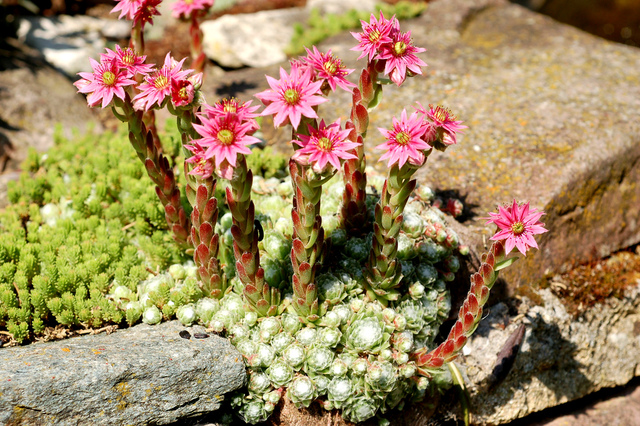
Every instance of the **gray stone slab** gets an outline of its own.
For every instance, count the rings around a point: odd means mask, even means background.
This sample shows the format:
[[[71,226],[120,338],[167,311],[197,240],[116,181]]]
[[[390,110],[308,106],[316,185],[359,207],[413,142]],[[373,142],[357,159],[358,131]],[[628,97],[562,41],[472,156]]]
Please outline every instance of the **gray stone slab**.
[[[604,388],[624,385],[640,373],[638,366],[638,354],[640,350],[640,338],[637,333],[640,322],[640,286],[628,288],[624,298],[610,300],[594,307],[582,316],[576,317],[568,313],[562,301],[553,295],[550,290],[542,290],[539,294],[543,301],[543,305],[527,307],[527,299],[521,309],[522,315],[510,316],[507,308],[503,303],[492,307],[465,349],[466,356],[461,357],[458,362],[467,372],[471,394],[471,411],[474,424],[485,425],[504,424],[524,416],[580,398]],[[499,383],[491,377],[500,349],[520,324],[524,324],[526,332],[520,350],[510,371]]]
[[[403,23],[402,30],[409,30],[416,45],[428,48],[421,56],[429,65],[424,75],[409,79],[399,88],[394,85],[385,87],[383,101],[371,114],[370,131],[366,142],[369,152],[368,163],[373,165],[380,154],[371,148],[384,141],[376,127],[389,127],[393,116],[418,102],[446,105],[469,127],[456,145],[445,153],[435,152],[418,175],[418,180],[438,189],[457,191],[465,200],[470,218],[459,228],[476,253],[484,251],[486,241],[494,232],[480,219],[499,205],[516,199],[525,200],[548,213],[542,218],[550,232],[539,238],[540,249],[503,273],[510,288],[539,281],[546,274],[565,270],[574,263],[602,257],[640,241],[640,118],[640,49],[608,42],[503,0],[443,0],[431,2],[423,16]],[[348,33],[324,42],[323,49],[331,48],[352,67],[355,53],[348,51],[354,42]],[[319,108],[336,116],[348,117],[349,94],[337,94],[336,99]]]
[[[101,334],[26,346],[0,349],[0,424],[77,425],[85,424],[100,425],[126,424],[131,425],[166,424],[182,419],[202,415],[217,410],[225,394],[242,386],[247,378],[241,354],[226,340],[213,335],[204,339],[184,339],[177,334],[186,328],[176,321],[153,326],[143,324],[107,335]],[[191,334],[204,331],[201,326],[187,329]]]

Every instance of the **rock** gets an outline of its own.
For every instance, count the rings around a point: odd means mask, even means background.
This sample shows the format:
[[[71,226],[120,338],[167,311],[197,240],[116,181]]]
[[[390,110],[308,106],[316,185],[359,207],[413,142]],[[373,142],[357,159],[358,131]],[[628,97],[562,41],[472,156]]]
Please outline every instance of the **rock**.
[[[178,333],[186,328],[177,321],[152,326],[143,324],[108,335],[102,334],[85,336],[59,341],[0,350],[0,424],[72,425],[83,424],[105,425],[120,424],[142,425],[151,424],[166,424],[180,419],[201,415],[218,409],[225,394],[242,386],[246,379],[243,358],[228,341],[214,335],[204,339],[183,339]],[[188,329],[192,333],[205,331],[201,326]]]
[[[208,57],[224,67],[236,68],[244,66],[261,67],[283,62],[288,58],[284,51],[291,41],[294,23],[303,21],[306,17],[304,9],[298,8],[263,11],[251,14],[225,15],[217,19],[203,22],[201,27],[204,34],[203,41],[203,50]]]
[[[17,177],[15,170],[26,157],[28,148],[32,147],[42,153],[54,145],[54,127],[59,124],[65,136],[70,137],[73,131],[85,132],[91,126],[97,131],[102,128],[96,122],[82,95],[78,94],[71,82],[49,65],[35,49],[31,49],[14,39],[6,38],[3,48],[7,54],[2,58],[0,76],[0,159],[0,169],[3,173],[0,177],[0,208],[6,205],[6,181]],[[6,157],[3,161],[3,152]]]
[[[131,24],[127,21],[122,21],[84,16],[73,16],[61,15],[56,17],[26,17],[21,20],[18,32],[19,38],[42,53],[47,61],[70,77],[75,78],[76,73],[81,71],[92,72],[88,59],[89,57],[98,58],[100,53],[104,53],[107,39],[122,39],[129,36],[131,29]]]
[[[610,300],[589,310],[586,314],[577,318],[569,314],[562,302],[547,289],[538,292],[544,304],[527,309],[523,306],[519,307],[527,313],[515,318],[509,316],[508,308],[502,303],[492,307],[465,349],[466,355],[457,360],[465,369],[470,382],[472,412],[474,424],[503,424],[543,409],[577,399],[606,387],[623,386],[639,373],[637,356],[640,346],[638,335],[640,300],[640,284],[628,289],[624,298]],[[526,333],[519,353],[510,372],[502,382],[496,384],[491,377],[498,351],[520,323],[525,324]]]
[[[432,2],[422,16],[403,24],[403,30],[411,30],[415,44],[429,49],[421,57],[429,64],[424,77],[409,78],[402,87],[386,86],[381,104],[370,115],[370,129],[391,126],[391,117],[419,101],[423,104],[440,103],[450,108],[469,127],[458,143],[445,153],[434,152],[418,175],[418,181],[440,190],[454,190],[465,200],[468,219],[460,231],[478,254],[484,251],[483,239],[488,239],[494,231],[477,219],[515,198],[545,211],[543,219],[550,231],[538,240],[541,250],[530,253],[525,260],[506,270],[504,276],[511,292],[521,284],[537,282],[550,273],[562,272],[575,263],[606,256],[640,241],[640,143],[640,68],[640,50],[607,42],[507,2],[498,0],[453,0]],[[353,40],[348,33],[322,43],[322,50],[331,48],[353,68]],[[349,94],[339,93],[334,101],[323,104],[320,109],[334,116],[348,117]],[[369,131],[366,143],[372,165],[380,154],[371,148],[383,142],[381,133]]]
[[[350,10],[355,10],[374,11],[379,2],[375,0],[307,0],[306,8],[309,10],[316,9],[322,14],[340,14]]]

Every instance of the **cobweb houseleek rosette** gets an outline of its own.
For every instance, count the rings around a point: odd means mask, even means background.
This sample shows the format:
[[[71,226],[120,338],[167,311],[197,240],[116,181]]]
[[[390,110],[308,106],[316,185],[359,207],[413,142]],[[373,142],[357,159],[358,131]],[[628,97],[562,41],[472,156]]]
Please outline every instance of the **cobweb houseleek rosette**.
[[[389,300],[397,300],[400,295],[396,289],[400,284],[402,278],[401,265],[397,257],[398,245],[397,239],[403,224],[403,212],[409,197],[416,185],[416,181],[412,179],[413,174],[425,163],[432,147],[422,139],[426,134],[430,134],[430,124],[424,120],[423,116],[415,112],[408,117],[403,109],[400,119],[394,117],[392,130],[378,129],[387,138],[386,142],[375,148],[385,150],[379,161],[388,159],[389,172],[383,186],[381,197],[375,208],[374,235],[366,269],[367,293],[370,299],[379,299],[384,305]]]
[[[482,317],[482,309],[488,299],[490,291],[497,279],[499,271],[514,263],[519,257],[507,257],[512,250],[517,247],[518,251],[525,255],[529,248],[537,246],[534,236],[548,231],[539,220],[544,213],[530,208],[528,203],[520,205],[514,200],[511,206],[499,207],[498,213],[491,213],[486,223],[495,223],[498,227],[498,231],[491,239],[495,241],[488,252],[482,255],[482,262],[477,272],[471,276],[471,287],[467,296],[459,311],[458,318],[445,341],[432,351],[427,353],[426,348],[412,354],[412,358],[416,363],[420,375],[430,377],[446,363],[453,361],[476,329]]]
[[[156,193],[164,207],[166,220],[175,240],[183,250],[189,248],[188,237],[189,222],[180,202],[180,194],[173,171],[166,157],[161,154],[143,120],[143,111],[135,108],[135,96],[136,75],[146,75],[151,72],[149,66],[144,65],[144,57],[138,57],[130,50],[115,49],[116,51],[107,50],[106,54],[101,55],[101,62],[90,59],[93,73],[79,73],[81,79],[74,83],[80,93],[88,93],[87,102],[92,107],[101,104],[102,108],[111,106],[114,114],[120,121],[127,123],[129,130],[129,139],[139,158],[144,164],[148,174],[156,186]],[[180,78],[187,76],[176,69],[174,74]]]

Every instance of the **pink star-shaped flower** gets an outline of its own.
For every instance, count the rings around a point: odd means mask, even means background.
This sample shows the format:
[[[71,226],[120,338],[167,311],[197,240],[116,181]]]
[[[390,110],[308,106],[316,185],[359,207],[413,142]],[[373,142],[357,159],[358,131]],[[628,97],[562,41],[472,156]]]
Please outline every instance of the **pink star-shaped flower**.
[[[385,61],[384,74],[389,76],[390,79],[399,86],[403,83],[406,78],[408,70],[414,74],[422,74],[421,67],[428,65],[414,54],[426,51],[426,49],[413,46],[411,41],[410,32],[404,33],[395,30],[392,34],[392,39],[390,43],[383,45],[377,58]]]
[[[110,13],[114,13],[119,11],[121,12],[118,18],[119,20],[126,16],[126,19],[133,20],[136,12],[139,8],[143,0],[114,0],[119,3],[112,9]]]
[[[341,130],[340,125],[340,118],[335,122],[326,127],[324,120],[321,120],[317,130],[308,125],[309,135],[297,134],[299,140],[293,140],[292,142],[302,147],[293,154],[292,158],[304,165],[312,165],[312,169],[317,173],[323,173],[329,163],[335,170],[340,170],[341,166],[341,160],[354,159],[358,157],[349,152],[360,144],[353,142],[349,142],[347,139],[351,130]]]
[[[192,142],[206,148],[205,157],[208,159],[213,159],[215,163],[215,168],[217,171],[221,170],[221,165],[228,165],[228,168],[224,167],[222,169],[228,170],[236,167],[237,154],[250,154],[251,150],[247,146],[260,142],[260,139],[246,134],[252,130],[252,126],[250,122],[242,123],[236,115],[228,114],[221,115],[210,118],[205,114],[199,113],[197,115],[202,124],[193,124],[194,129],[203,137]],[[227,178],[228,174],[225,172],[223,177]]]
[[[407,118],[406,110],[403,109],[400,120],[395,117],[393,119],[393,129],[389,130],[382,128],[378,129],[388,140],[375,148],[387,151],[380,157],[379,161],[388,159],[388,167],[391,168],[393,164],[398,163],[398,167],[402,168],[407,161],[412,165],[421,166],[425,159],[425,155],[421,151],[428,150],[432,148],[429,144],[425,142],[422,138],[426,131],[428,126],[420,115],[415,112]]]
[[[334,57],[329,49],[326,54],[319,52],[317,48],[313,45],[313,51],[306,49],[307,55],[305,61],[309,67],[311,67],[315,75],[315,80],[323,80],[327,82],[332,91],[336,91],[336,85],[351,93],[353,88],[357,86],[353,83],[349,82],[345,77],[353,72],[355,69],[346,69],[339,58]]]
[[[541,234],[548,231],[539,220],[541,216],[545,214],[544,212],[531,209],[528,202],[519,206],[515,199],[511,206],[504,207],[500,206],[497,213],[490,212],[486,224],[493,223],[498,226],[499,230],[491,239],[496,241],[505,240],[505,250],[507,254],[516,247],[524,256],[530,247],[538,248],[534,235]]]
[[[255,112],[260,106],[251,106],[252,101],[248,101],[244,103],[240,103],[236,98],[225,98],[217,102],[212,106],[205,104],[202,105],[202,111],[210,118],[218,115],[231,114],[237,115],[238,119],[243,123],[247,122],[251,123],[251,130],[248,132],[259,129],[259,125],[255,119],[259,115]]]
[[[178,62],[172,59],[169,52],[165,58],[164,64],[162,68],[151,75],[147,75],[144,82],[140,84],[138,88],[142,91],[133,99],[135,108],[139,110],[149,110],[155,105],[161,106],[166,98],[171,95],[172,84],[172,80],[181,80],[186,78],[193,70],[182,70],[182,65],[186,58]]]
[[[118,45],[116,45],[115,50],[106,49],[107,53],[101,54],[101,58],[104,62],[105,59],[114,59],[119,67],[128,71],[128,76],[132,77],[139,73],[143,75],[147,75],[153,69],[154,65],[152,64],[145,64],[146,56],[139,56],[129,47],[123,49]]]
[[[172,10],[172,17],[179,19],[189,19],[195,11],[196,14],[200,11],[205,11],[212,7],[215,2],[212,0],[179,0],[171,6]]]
[[[319,95],[321,85],[322,81],[314,82],[311,81],[311,72],[308,68],[304,73],[300,73],[292,71],[290,76],[283,68],[280,68],[280,81],[269,76],[265,76],[271,88],[255,95],[259,99],[267,106],[261,114],[262,116],[274,114],[274,126],[278,127],[283,125],[289,123],[296,129],[300,124],[301,116],[305,116],[309,118],[317,118],[318,116],[312,107],[327,101],[327,99]]]
[[[435,106],[429,103],[429,110],[426,110],[420,103],[416,103],[420,106],[416,108],[416,110],[426,115],[431,121],[436,131],[436,137],[440,138],[444,145],[452,145],[457,143],[457,133],[461,133],[462,130],[467,128],[467,126],[462,125],[462,121],[457,121],[455,116],[449,109],[439,105]]]
[[[358,59],[368,56],[369,63],[374,60],[381,46],[392,41],[390,34],[397,21],[394,16],[390,21],[385,18],[381,11],[379,20],[372,14],[371,14],[369,23],[361,20],[361,23],[363,31],[360,33],[350,32],[359,44],[349,50],[362,51]]]
[[[93,73],[83,72],[78,73],[82,78],[74,83],[80,93],[88,93],[87,100],[89,106],[93,107],[97,105],[102,101],[102,108],[104,108],[112,102],[114,96],[124,100],[125,96],[125,91],[123,87],[136,84],[134,80],[130,79],[126,72],[122,72],[114,59],[109,59],[100,63],[90,57],[90,62],[93,69]]]
[[[134,11],[133,18],[133,26],[140,25],[143,29],[146,23],[153,24],[153,16],[157,16],[161,14],[156,7],[161,3],[162,0],[141,0],[138,8]]]
[[[213,162],[205,156],[206,151],[203,147],[196,143],[192,145],[184,145],[185,148],[193,153],[194,155],[185,160],[185,162],[193,165],[193,169],[187,173],[193,175],[199,176],[204,179],[208,179],[212,175],[214,171]]]

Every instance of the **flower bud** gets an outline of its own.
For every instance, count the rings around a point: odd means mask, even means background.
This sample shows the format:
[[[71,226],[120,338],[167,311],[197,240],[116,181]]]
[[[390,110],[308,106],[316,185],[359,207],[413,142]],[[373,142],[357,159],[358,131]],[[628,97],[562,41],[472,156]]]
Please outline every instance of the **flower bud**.
[[[435,197],[435,195],[432,189],[426,185],[422,184],[415,189],[416,196],[417,195],[421,199],[424,201],[432,201]]]
[[[226,212],[222,217],[221,216],[220,223],[224,231],[226,231],[230,229],[233,224],[233,220],[232,215],[230,212]]]
[[[420,376],[416,385],[418,390],[426,390],[429,385],[429,379],[423,376]]]

